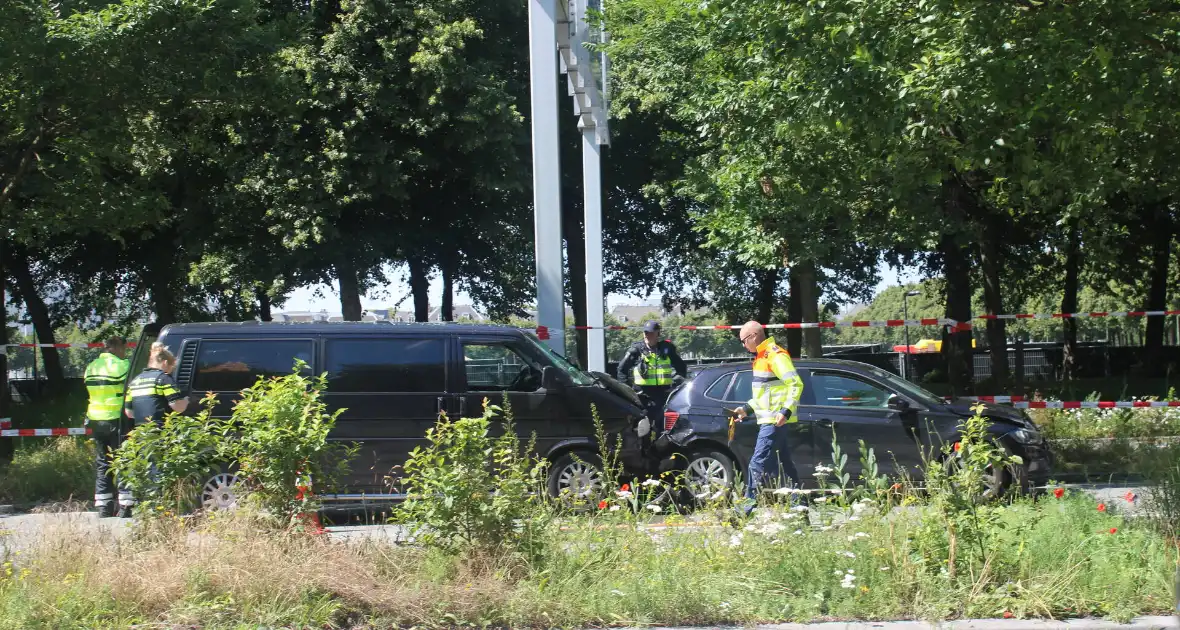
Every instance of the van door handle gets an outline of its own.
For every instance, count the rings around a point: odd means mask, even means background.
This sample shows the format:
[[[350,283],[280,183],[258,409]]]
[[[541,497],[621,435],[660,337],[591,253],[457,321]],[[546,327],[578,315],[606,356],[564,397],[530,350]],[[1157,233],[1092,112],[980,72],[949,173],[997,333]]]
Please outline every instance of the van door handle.
[[[446,398],[442,396],[437,397],[437,413],[441,414],[446,412]]]
[[[815,424],[821,427],[829,427],[833,426],[833,421],[830,419],[824,418],[816,421]]]

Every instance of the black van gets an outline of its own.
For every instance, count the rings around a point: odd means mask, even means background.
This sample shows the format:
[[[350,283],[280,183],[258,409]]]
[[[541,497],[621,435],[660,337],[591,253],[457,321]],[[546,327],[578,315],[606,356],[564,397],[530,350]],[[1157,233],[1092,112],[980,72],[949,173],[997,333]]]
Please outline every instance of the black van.
[[[506,396],[522,439],[536,435],[538,454],[552,462],[547,489],[556,496],[564,490],[579,494],[601,484],[600,472],[583,464],[596,461],[592,405],[609,435],[623,435],[620,459],[630,472],[641,474],[658,468],[660,463],[642,454],[636,427],[644,415],[638,398],[628,389],[604,374],[584,372],[550,349],[533,334],[513,327],[482,325],[374,323],[190,323],[146,328],[133,357],[133,375],[145,368],[149,346],[158,339],[178,357],[174,376],[180,388],[190,396],[190,414],[207,391],[218,395],[215,416],[228,417],[241,390],[251,386],[258,378],[290,374],[296,358],[308,363],[308,374],[327,373],[328,385],[324,398],[331,410],[344,409],[330,438],[359,445],[342,493],[323,497],[338,506],[377,503],[405,498],[397,484],[401,466],[443,411],[452,417],[480,414],[484,398],[500,405]],[[237,500],[232,488],[234,477],[228,469],[206,481],[200,498],[208,507],[227,507]]]

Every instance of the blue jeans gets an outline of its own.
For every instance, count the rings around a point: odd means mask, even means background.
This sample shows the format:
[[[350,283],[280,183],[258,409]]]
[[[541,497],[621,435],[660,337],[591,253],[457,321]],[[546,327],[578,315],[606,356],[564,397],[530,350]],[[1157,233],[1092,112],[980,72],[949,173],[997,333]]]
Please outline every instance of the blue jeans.
[[[780,427],[770,424],[761,424],[759,428],[755,449],[748,468],[746,499],[753,499],[757,497],[759,486],[768,483],[778,483],[782,486],[799,484],[799,475],[791,458],[788,437],[788,424]]]

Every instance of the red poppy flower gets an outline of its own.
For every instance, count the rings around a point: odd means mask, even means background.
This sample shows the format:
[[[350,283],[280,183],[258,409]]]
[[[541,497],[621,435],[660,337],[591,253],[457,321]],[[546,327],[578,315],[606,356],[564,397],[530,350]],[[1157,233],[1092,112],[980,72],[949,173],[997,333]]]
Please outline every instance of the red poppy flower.
[[[630,485],[626,483],[622,485],[621,490],[622,492],[626,492],[630,491]]]
[[[1116,529],[1118,528],[1111,528],[1109,531],[1110,534],[1116,534],[1118,530]]]
[[[607,508],[607,500],[603,500],[599,502],[598,507],[599,511]]]
[[[1054,490],[1053,493],[1054,496],[1059,499],[1063,497],[1065,491],[1064,489],[1059,487]]]
[[[891,487],[890,489],[894,491],[898,491],[902,489],[902,484],[900,483],[894,483]]]
[[[1104,503],[1099,503],[1097,506],[1097,510],[1100,512],[1105,512],[1106,510],[1106,504]]]
[[[953,450],[956,452],[960,451],[961,447],[961,443],[957,442],[953,444]]]
[[[1128,492],[1126,493],[1125,498],[1127,502],[1132,503],[1136,500],[1137,496],[1134,492]]]
[[[1008,619],[1010,619],[1014,617],[1013,613],[1009,611],[1004,611],[1003,616],[1003,618]]]

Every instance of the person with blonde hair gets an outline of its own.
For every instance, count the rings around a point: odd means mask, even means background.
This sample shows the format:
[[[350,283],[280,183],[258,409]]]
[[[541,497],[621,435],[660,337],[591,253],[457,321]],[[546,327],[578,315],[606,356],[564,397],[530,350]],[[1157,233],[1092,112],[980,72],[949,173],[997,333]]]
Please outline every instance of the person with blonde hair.
[[[162,425],[165,417],[171,410],[182,414],[188,407],[189,400],[178,388],[172,374],[176,366],[176,359],[162,342],[154,342],[151,347],[146,369],[130,381],[125,404],[125,413],[137,426],[151,422]],[[129,490],[120,485],[119,492],[119,516],[125,518],[130,517],[136,500]]]

